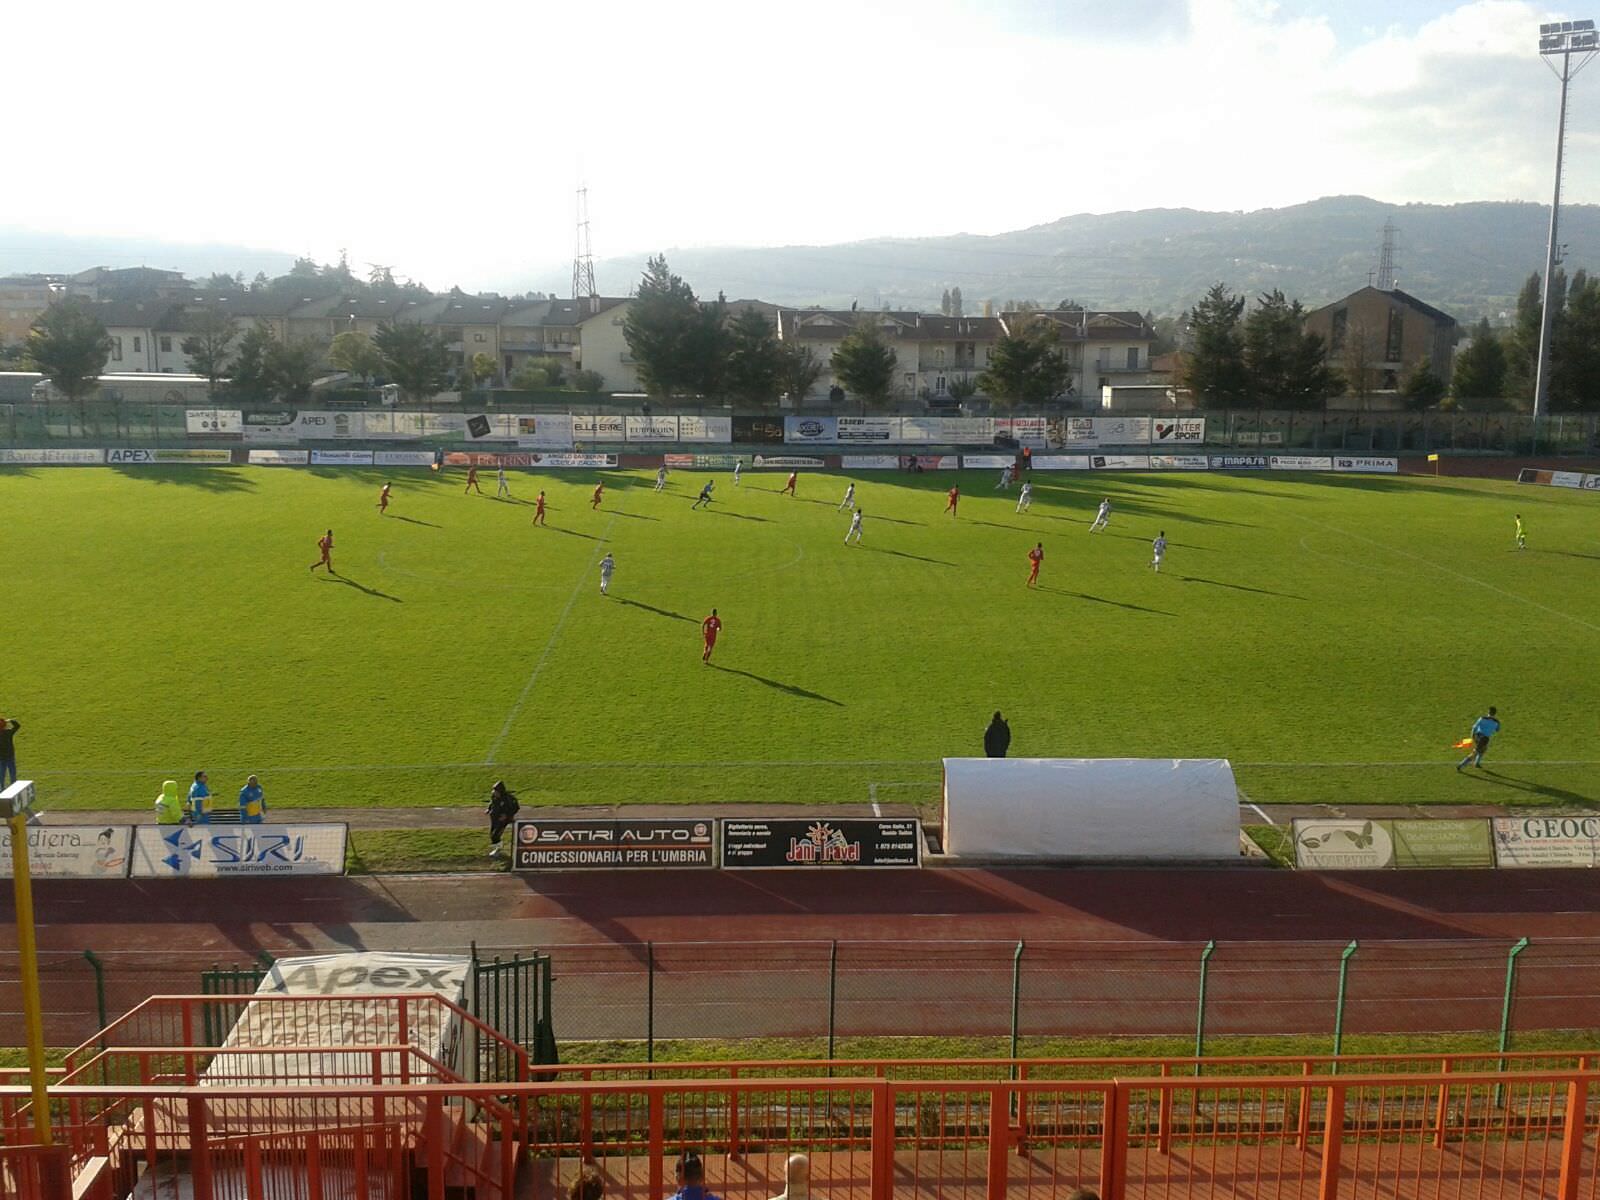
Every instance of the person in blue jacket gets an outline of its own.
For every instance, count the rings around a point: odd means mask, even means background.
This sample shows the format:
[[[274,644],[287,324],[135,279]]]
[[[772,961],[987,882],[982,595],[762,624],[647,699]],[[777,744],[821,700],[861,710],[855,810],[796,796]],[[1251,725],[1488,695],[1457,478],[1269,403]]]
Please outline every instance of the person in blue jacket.
[[[207,782],[207,774],[203,769],[195,773],[193,782],[188,793],[187,815],[190,824],[208,824],[210,819],[207,803],[210,794]]]
[[[704,1181],[704,1168],[703,1161],[697,1150],[684,1150],[676,1165],[676,1178],[679,1185],[677,1191],[673,1193],[672,1200],[720,1200],[717,1196],[706,1189]]]
[[[1469,764],[1481,768],[1483,758],[1489,747],[1491,739],[1501,730],[1501,723],[1497,717],[1495,706],[1489,706],[1485,715],[1479,717],[1474,723],[1471,729],[1473,748],[1458,764],[1456,769],[1460,771]]]
[[[255,774],[248,776],[247,783],[241,789],[238,797],[240,823],[262,823],[266,814],[266,807],[263,790]]]

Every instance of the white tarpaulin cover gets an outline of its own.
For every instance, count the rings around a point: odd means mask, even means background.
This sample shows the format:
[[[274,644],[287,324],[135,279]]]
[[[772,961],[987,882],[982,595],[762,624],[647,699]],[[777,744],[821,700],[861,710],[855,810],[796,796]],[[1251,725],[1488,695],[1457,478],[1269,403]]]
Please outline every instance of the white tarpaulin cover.
[[[382,994],[424,997],[432,993],[461,1006],[465,1001],[471,965],[469,957],[388,952],[357,952],[284,958],[277,960],[257,988],[257,996],[306,995],[325,998],[311,1003],[247,1003],[224,1042],[225,1047],[275,1048],[364,1046],[410,1042],[437,1061],[451,1064],[461,1032],[455,1016],[443,1005],[423,1003],[407,1005],[403,1037],[398,1001],[364,998]],[[349,1079],[371,1071],[371,1055],[357,1052],[310,1056],[220,1055],[205,1073],[210,1084],[279,1079],[294,1070],[329,1079]],[[399,1064],[386,1054],[381,1066],[386,1077],[397,1074]]]
[[[957,858],[1137,859],[1151,861],[1216,861],[1237,858],[1239,830],[1237,788],[1227,759],[1066,759],[948,758],[944,760],[944,850]]]

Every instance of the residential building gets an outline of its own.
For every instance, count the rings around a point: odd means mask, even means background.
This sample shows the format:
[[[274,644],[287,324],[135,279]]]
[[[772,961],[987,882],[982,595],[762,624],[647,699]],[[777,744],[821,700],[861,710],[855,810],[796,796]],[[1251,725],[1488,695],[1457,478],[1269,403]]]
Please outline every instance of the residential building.
[[[8,345],[25,341],[33,324],[55,298],[62,294],[62,287],[57,277],[40,274],[30,274],[0,278],[0,345]]]
[[[571,332],[575,369],[597,372],[602,380],[601,390],[609,392],[634,393],[643,390],[634,360],[625,337],[624,324],[631,301],[627,298],[595,297],[551,302],[550,328],[564,334]],[[555,323],[571,320],[570,326]]]
[[[435,325],[443,337],[457,369],[465,369],[478,354],[485,354],[494,362],[497,381],[501,382],[500,321],[510,306],[504,298],[492,295],[470,295],[454,291],[446,300],[444,306],[435,312],[430,305],[419,306],[418,319],[426,324]]]
[[[1375,391],[1396,391],[1424,359],[1430,360],[1433,371],[1444,379],[1450,376],[1458,326],[1454,318],[1400,289],[1384,290],[1369,285],[1305,315],[1304,329],[1322,336],[1327,348],[1327,363],[1346,377],[1351,392],[1360,396]]]
[[[169,327],[163,335],[176,348],[179,342],[173,341],[172,324],[182,312],[182,306],[167,299],[103,301],[94,306],[94,311],[104,326],[112,344],[105,372],[111,374],[156,373],[162,369],[158,359],[158,328]],[[179,359],[183,362],[182,371],[174,364],[174,373],[182,373],[188,369],[179,351]]]
[[[63,283],[68,294],[98,301],[161,298],[177,298],[193,288],[181,272],[147,267],[113,268],[98,266],[69,276]]]
[[[1157,339],[1153,326],[1138,312],[1099,310],[1078,307],[1025,313],[1005,312],[1000,319],[1009,332],[1031,317],[1045,319],[1055,325],[1060,343],[1067,355],[1071,377],[1066,395],[1092,407],[1099,404],[1103,387],[1151,384],[1163,381],[1153,365],[1151,351]]]

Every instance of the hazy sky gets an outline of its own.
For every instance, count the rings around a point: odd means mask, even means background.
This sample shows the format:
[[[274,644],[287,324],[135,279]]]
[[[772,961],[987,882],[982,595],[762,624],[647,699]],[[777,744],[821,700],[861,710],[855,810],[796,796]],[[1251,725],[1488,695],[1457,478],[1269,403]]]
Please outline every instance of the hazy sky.
[[[472,3],[166,4],[146,12],[72,0],[15,6],[7,23],[6,93],[28,129],[7,160],[14,186],[0,193],[0,225],[240,243],[333,259],[343,246],[358,269],[377,261],[436,287],[558,282],[572,254],[573,188],[587,180],[597,256],[685,245],[819,243],[873,236],[1005,231],[1077,212],[1164,206],[1239,209],[1287,205],[1330,193],[1362,193],[1386,200],[1548,199],[1557,84],[1534,52],[1538,22],[1567,14],[1518,0],[921,0],[917,3],[746,0]],[[1600,67],[1574,85],[1567,196],[1600,200]]]

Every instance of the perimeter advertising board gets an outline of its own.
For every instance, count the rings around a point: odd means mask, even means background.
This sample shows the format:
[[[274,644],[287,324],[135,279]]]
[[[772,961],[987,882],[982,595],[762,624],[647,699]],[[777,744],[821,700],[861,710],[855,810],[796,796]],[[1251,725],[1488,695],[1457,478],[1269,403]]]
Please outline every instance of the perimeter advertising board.
[[[1495,864],[1489,822],[1480,819],[1431,819],[1397,820],[1393,822],[1394,866],[1401,868],[1490,868]]]
[[[571,418],[573,439],[584,441],[624,441],[625,420],[623,414],[573,414]]]
[[[721,865],[726,869],[849,867],[914,868],[920,866],[921,831],[919,819],[906,818],[817,819],[721,820]]]
[[[730,470],[738,463],[742,461],[743,456],[730,453],[670,453],[663,455],[664,465],[671,469],[697,469]]]
[[[725,416],[711,416],[684,415],[678,417],[678,441],[688,443],[705,443],[726,444],[733,441],[733,418]]]
[[[1390,457],[1352,456],[1335,456],[1333,464],[1335,471],[1366,473],[1398,473],[1398,459]]]
[[[278,877],[343,874],[349,826],[341,823],[300,824],[137,826],[132,848],[132,875],[137,878],[207,878],[223,876]]]
[[[783,419],[785,443],[833,443],[837,441],[837,421],[834,417],[787,416]]]
[[[571,449],[573,442],[573,419],[570,414],[557,414],[518,415],[511,417],[513,436],[518,446],[523,448],[565,450]]]
[[[869,442],[886,443],[899,440],[901,419],[891,417],[863,417],[842,416],[835,418],[835,436],[839,443],[858,443]]]
[[[1090,467],[1096,470],[1143,470],[1150,468],[1150,459],[1148,455],[1098,455],[1090,455]]]
[[[1383,869],[1394,864],[1394,843],[1389,820],[1295,819],[1291,825],[1296,867],[1304,869],[1342,870]]]
[[[240,436],[243,431],[243,413],[239,410],[211,409],[190,409],[185,411],[186,432],[191,435],[204,436]]]
[[[312,450],[310,454],[310,465],[335,466],[364,466],[373,465],[373,452],[369,450]]]
[[[841,468],[847,470],[890,470],[901,469],[902,459],[896,455],[846,455],[841,458]]]
[[[252,449],[247,452],[248,465],[273,466],[305,466],[308,461],[308,450]]]
[[[1090,470],[1090,458],[1086,455],[1033,455],[1031,461],[1031,467],[1036,470]]]
[[[1047,418],[1041,417],[1016,417],[995,419],[995,432],[997,436],[1005,435],[1014,438],[1020,446],[1027,446],[1036,450],[1047,446],[1048,428]]]
[[[1162,454],[1149,456],[1149,464],[1152,469],[1165,470],[1206,470],[1210,467],[1208,457],[1203,454]]]
[[[1182,417],[1180,418],[1155,418],[1152,422],[1150,440],[1152,444],[1185,444],[1198,445],[1205,441],[1205,417]]]
[[[99,449],[61,448],[36,448],[32,449],[0,449],[0,465],[99,465],[106,461],[107,451]]]
[[[1210,455],[1210,469],[1215,470],[1264,470],[1269,468],[1270,464],[1268,456],[1260,455],[1232,454],[1217,455]]]
[[[986,469],[990,470],[1014,467],[1017,463],[1017,457],[1013,454],[964,454],[960,457],[964,469]]]
[[[1494,818],[1492,822],[1495,864],[1502,868],[1554,867],[1600,867],[1600,815],[1571,815],[1566,816],[1535,816]]]
[[[674,416],[639,416],[629,415],[624,418],[624,429],[626,440],[630,442],[677,442],[679,434],[678,418]]]
[[[26,831],[30,876],[46,878],[124,878],[127,874],[134,826],[98,826],[28,825]],[[12,842],[9,824],[0,823],[0,877],[10,877],[13,872]]]
[[[214,449],[155,449],[119,448],[105,451],[106,463],[116,465],[228,465],[231,461],[231,450],[218,448]]]
[[[907,443],[962,445],[988,445],[993,443],[996,431],[996,419],[990,418],[917,416],[901,418],[900,441]]]
[[[785,439],[785,418],[735,415],[731,420],[732,441],[738,444],[782,444]]]
[[[1281,455],[1270,456],[1270,468],[1274,470],[1307,471],[1330,471],[1334,468],[1332,456]]]
[[[699,869],[716,867],[714,822],[692,819],[544,819],[520,820],[515,823],[513,867],[518,870],[617,868],[660,869]]]

